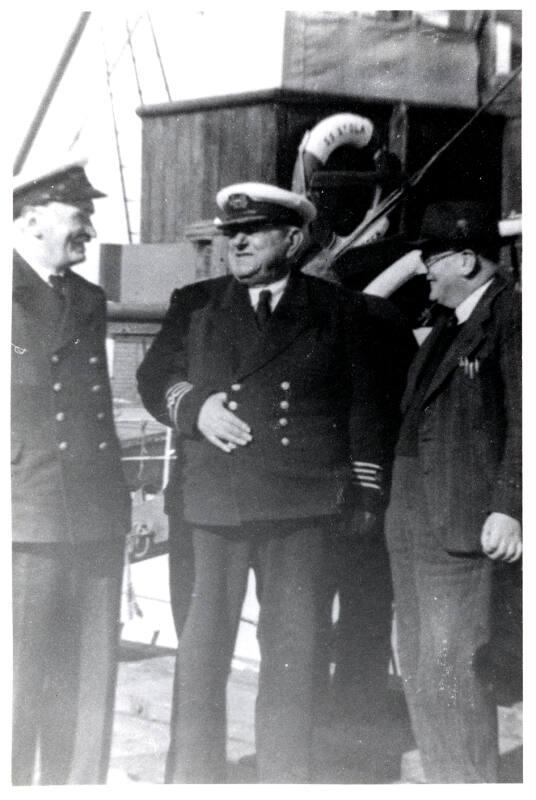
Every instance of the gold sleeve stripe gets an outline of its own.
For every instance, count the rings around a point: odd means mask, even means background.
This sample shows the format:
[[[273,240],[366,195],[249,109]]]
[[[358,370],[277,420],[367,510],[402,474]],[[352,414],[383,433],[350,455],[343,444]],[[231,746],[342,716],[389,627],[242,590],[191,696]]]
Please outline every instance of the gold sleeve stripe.
[[[169,389],[166,394],[166,403],[170,419],[174,426],[177,427],[177,415],[180,403],[184,396],[193,389],[193,385],[185,380],[176,384]]]

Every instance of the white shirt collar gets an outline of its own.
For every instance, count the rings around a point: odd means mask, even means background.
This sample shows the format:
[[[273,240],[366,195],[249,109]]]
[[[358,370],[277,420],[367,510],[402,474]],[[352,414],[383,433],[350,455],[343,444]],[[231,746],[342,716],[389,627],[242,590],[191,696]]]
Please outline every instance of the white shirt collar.
[[[28,254],[24,252],[25,248],[23,247],[15,247],[15,249],[18,253],[41,279],[48,285],[50,285],[49,278],[54,275],[59,274],[60,276],[64,275],[65,271],[57,273],[53,270],[48,269],[36,263]]]
[[[268,290],[271,292],[270,304],[272,312],[279,302],[287,285],[289,279],[289,275],[287,275],[282,278],[268,285],[249,287],[248,290],[252,306],[256,309],[261,291]]]
[[[492,278],[483,284],[474,291],[455,308],[455,314],[457,318],[458,324],[463,324],[471,315],[479,301],[494,279]]]

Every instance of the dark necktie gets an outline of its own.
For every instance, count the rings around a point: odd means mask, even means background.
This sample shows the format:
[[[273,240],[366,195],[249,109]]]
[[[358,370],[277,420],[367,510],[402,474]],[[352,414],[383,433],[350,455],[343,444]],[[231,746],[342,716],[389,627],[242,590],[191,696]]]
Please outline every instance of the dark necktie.
[[[418,455],[418,435],[419,423],[425,398],[429,387],[440,365],[461,329],[454,312],[444,316],[442,321],[437,323],[440,327],[430,350],[428,356],[421,369],[410,405],[401,426],[397,448],[397,454],[414,457]]]
[[[65,277],[54,274],[49,276],[48,280],[50,285],[55,293],[64,297],[65,285]]]
[[[271,298],[272,294],[270,290],[262,290],[259,295],[258,303],[256,309],[256,316],[258,325],[260,329],[263,329],[269,320],[271,315]]]
[[[445,314],[444,321],[440,323],[441,327],[421,371],[418,382],[418,387],[423,394],[425,392],[440,364],[461,329],[454,311]]]

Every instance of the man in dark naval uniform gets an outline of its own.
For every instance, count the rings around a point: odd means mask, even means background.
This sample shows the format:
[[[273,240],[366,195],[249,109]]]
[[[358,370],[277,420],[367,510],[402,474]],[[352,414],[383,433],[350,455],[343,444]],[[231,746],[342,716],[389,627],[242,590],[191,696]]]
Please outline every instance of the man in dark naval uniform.
[[[396,434],[398,402],[412,341],[410,332],[400,328],[385,301],[356,294],[300,271],[305,261],[305,225],[315,217],[315,207],[301,195],[257,182],[224,187],[216,196],[221,215],[215,222],[228,238],[230,274],[175,291],[162,327],[138,371],[140,393],[150,413],[177,430],[177,463],[167,489],[167,511],[171,515],[170,534],[193,548],[195,576],[188,608],[175,609],[175,619],[181,619],[167,775],[167,782],[225,782],[226,750],[225,692],[250,565],[255,569],[260,606],[258,630],[261,658],[256,715],[257,762],[260,782],[307,782],[311,780],[311,745],[314,704],[313,681],[318,604],[328,535],[336,535],[345,512],[354,535],[365,535],[385,502],[389,461]],[[181,580],[181,547],[171,544],[170,586]],[[181,533],[175,519],[183,520]]]
[[[71,267],[84,261],[86,244],[96,235],[90,219],[94,211],[93,199],[105,196],[89,183],[81,161],[32,177],[18,177],[14,191],[14,240],[12,328],[12,456],[13,594],[14,664],[12,776],[14,785],[103,783],[107,774],[115,684],[124,540],[129,527],[129,498],[123,479],[118,442],[115,434],[105,350],[105,298],[103,290],[72,272]]]

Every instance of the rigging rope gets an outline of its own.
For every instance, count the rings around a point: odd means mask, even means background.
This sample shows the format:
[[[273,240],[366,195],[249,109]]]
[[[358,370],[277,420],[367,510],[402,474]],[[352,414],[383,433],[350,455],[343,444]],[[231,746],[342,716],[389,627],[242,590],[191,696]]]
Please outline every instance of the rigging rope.
[[[329,251],[333,261],[339,257],[350,248],[362,235],[368,231],[377,220],[391,212],[399,203],[409,190],[414,188],[422,179],[428,170],[438,159],[474,122],[484,111],[488,109],[513,81],[521,74],[521,66],[514,71],[500,88],[481,106],[477,110],[463,126],[439,148],[423,166],[409,177],[401,188],[393,191],[383,200],[379,204],[369,218],[360,223],[348,236],[340,238]]]
[[[172,99],[163,64],[160,51],[158,44],[156,35],[150,14],[151,13],[147,12],[147,16],[157,57],[160,67],[166,93],[169,101],[171,102]]]
[[[133,45],[132,37],[132,33],[129,26],[128,18],[126,18],[125,23],[127,34],[127,40],[132,62],[138,94],[139,100],[143,106],[143,97],[139,75],[138,71],[136,58]]]
[[[128,45],[128,40],[125,39],[117,57],[110,67],[109,71],[111,77],[120,63]],[[91,114],[88,112],[84,118],[71,143],[68,149],[71,150],[75,147]],[[133,35],[141,21],[143,17],[141,14],[130,29],[130,35]]]
[[[133,239],[128,204],[124,174],[124,166],[122,160],[120,142],[112,88],[110,67],[107,55],[104,35],[104,31],[101,26],[102,41],[106,73],[106,78],[111,107],[115,142],[121,183],[122,195],[128,238],[128,242],[132,243]]]

